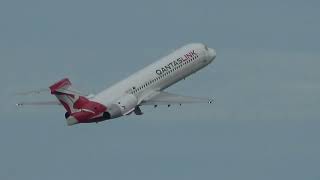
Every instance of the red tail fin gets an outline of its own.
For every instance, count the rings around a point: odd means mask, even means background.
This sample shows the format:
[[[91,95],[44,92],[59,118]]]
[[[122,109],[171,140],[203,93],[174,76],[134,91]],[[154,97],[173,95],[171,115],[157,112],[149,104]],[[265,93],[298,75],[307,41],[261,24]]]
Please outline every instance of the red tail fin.
[[[71,86],[72,85],[69,79],[65,78],[57,82],[51,86],[49,87],[51,91],[51,94],[55,95],[60,102],[62,104],[69,114],[73,113],[75,110],[73,107],[74,103],[76,102],[79,97],[79,95],[77,95],[74,93],[72,93]]]
[[[72,85],[68,78],[66,78],[61,80],[49,87],[51,91],[51,94],[55,95],[57,98],[67,111],[66,116],[68,124],[71,125],[76,123],[80,123],[95,122],[91,119],[100,117],[100,114],[102,117],[102,113],[106,111],[106,107],[99,103],[88,100],[85,96],[81,96],[79,92],[78,92],[71,88]],[[77,119],[75,120],[77,121],[73,120],[69,122],[68,119]]]

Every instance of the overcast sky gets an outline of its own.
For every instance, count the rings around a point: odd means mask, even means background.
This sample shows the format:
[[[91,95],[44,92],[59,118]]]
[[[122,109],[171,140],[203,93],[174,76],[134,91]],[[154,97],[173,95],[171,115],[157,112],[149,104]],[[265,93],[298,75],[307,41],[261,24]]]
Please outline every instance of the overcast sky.
[[[186,180],[202,179],[245,180],[302,180],[320,180],[320,130],[319,112],[320,92],[320,35],[320,2],[314,0],[224,1],[205,0],[183,1],[162,0],[158,1],[139,0],[133,1],[86,1],[80,0],[30,1],[1,0],[0,5],[0,110],[1,117],[0,134],[0,180],[30,179],[36,180],[75,179],[79,180],[96,179],[126,179],[149,180],[177,179]],[[194,96],[215,97],[215,104],[192,105],[151,108],[142,108],[145,114],[141,116],[130,116],[107,122],[67,126],[64,117],[64,109],[60,107],[46,107],[17,109],[14,104],[21,100],[54,100],[50,95],[23,97],[13,96],[15,92],[44,88],[65,77],[69,77],[75,87],[85,92],[96,93],[185,44],[192,42],[202,42],[217,50],[217,57],[214,63],[192,76],[168,89],[170,92]]]

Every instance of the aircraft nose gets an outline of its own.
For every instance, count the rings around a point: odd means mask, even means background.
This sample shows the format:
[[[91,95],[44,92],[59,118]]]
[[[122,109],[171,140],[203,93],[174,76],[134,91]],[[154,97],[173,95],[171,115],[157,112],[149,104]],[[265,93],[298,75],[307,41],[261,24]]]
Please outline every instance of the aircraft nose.
[[[214,49],[210,48],[208,50],[208,54],[210,61],[213,61],[215,59],[216,55],[216,51]]]

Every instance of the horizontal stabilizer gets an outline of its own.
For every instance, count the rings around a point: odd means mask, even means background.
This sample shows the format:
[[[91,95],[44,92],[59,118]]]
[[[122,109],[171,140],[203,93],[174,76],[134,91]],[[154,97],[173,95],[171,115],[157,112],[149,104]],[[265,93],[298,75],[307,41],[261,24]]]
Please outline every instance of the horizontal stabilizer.
[[[51,94],[61,94],[61,93],[65,94],[69,94],[81,96],[89,96],[86,94],[84,94],[80,92],[79,91],[74,89],[72,86],[72,84],[68,78],[64,78],[66,79],[63,79],[50,86],[49,88],[51,92]]]
[[[60,91],[58,90],[63,90],[68,89],[72,85],[69,79],[68,78],[64,78],[66,79],[63,79],[57,82],[49,87],[51,91],[51,94],[55,94],[56,93]]]

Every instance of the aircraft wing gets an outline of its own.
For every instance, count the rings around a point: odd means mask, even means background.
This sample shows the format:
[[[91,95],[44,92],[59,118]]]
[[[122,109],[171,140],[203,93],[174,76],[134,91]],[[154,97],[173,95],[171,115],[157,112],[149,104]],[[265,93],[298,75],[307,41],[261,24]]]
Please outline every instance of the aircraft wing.
[[[213,99],[208,98],[204,98],[185,96],[179,95],[162,91],[157,91],[150,94],[150,95],[143,100],[141,101],[140,105],[168,105],[177,104],[196,103],[212,103],[213,101]]]
[[[21,102],[16,104],[16,106],[20,107],[25,106],[35,106],[50,105],[61,105],[61,103],[57,101],[40,101],[38,102]]]
[[[35,101],[27,102],[29,101],[24,102],[20,102],[16,104],[17,107],[28,106],[38,106],[55,105],[62,105],[59,101],[53,100],[51,101]],[[44,88],[42,89],[29,91],[25,92],[19,92],[14,94],[17,96],[24,96],[35,95],[39,95],[43,93],[50,93],[50,89],[46,88]],[[64,93],[75,94],[75,95],[84,96],[89,99],[95,96],[92,94],[84,94],[78,91],[71,88],[68,89],[61,89],[60,91]]]

